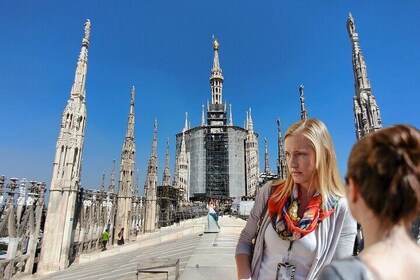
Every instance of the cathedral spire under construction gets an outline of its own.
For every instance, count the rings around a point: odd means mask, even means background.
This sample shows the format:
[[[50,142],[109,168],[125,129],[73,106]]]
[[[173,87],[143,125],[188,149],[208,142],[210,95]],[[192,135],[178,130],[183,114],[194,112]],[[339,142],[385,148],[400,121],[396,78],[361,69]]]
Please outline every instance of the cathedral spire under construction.
[[[358,34],[356,31],[355,22],[350,12],[347,21],[347,28],[352,46],[352,62],[353,66],[355,94],[353,98],[354,113],[355,117],[356,138],[359,139],[369,133],[382,128],[382,121],[380,115],[380,110],[372,93],[369,79],[367,73],[367,67],[360,47]]]
[[[213,46],[214,54],[213,67],[211,70],[210,82],[211,86],[212,96],[212,104],[222,104],[222,97],[223,83],[224,79],[222,74],[222,70],[220,67],[219,57],[218,52],[219,48],[219,44],[216,38],[213,35]]]

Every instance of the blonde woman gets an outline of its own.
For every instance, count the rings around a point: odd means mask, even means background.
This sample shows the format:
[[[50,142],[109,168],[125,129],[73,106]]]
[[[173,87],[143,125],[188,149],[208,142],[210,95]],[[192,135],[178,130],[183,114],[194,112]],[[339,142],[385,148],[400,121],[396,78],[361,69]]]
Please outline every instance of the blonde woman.
[[[285,135],[285,146],[287,166],[287,179],[266,184],[259,192],[247,223],[240,236],[236,250],[236,259],[238,279],[316,279],[322,267],[334,259],[351,256],[356,233],[356,223],[349,213],[346,201],[344,197],[344,189],[337,166],[333,144],[329,133],[324,123],[319,120],[309,118],[298,122],[289,127]]]
[[[356,257],[334,262],[324,268],[319,278],[324,280],[335,279],[420,279],[420,248],[410,236],[409,231],[412,222],[420,213],[420,131],[412,126],[398,125],[380,130],[364,137],[354,145],[350,155],[346,180],[349,206],[352,213],[362,226],[365,240],[365,249]]]

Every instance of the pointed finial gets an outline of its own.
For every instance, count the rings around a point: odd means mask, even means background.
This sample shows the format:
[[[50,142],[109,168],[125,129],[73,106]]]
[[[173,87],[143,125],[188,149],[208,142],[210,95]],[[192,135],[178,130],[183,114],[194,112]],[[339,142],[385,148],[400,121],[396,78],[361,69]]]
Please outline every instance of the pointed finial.
[[[103,172],[101,186],[101,191],[104,192],[105,177],[105,169]]]
[[[252,133],[254,132],[253,127],[252,112],[251,107],[249,108],[248,117],[248,121],[247,125],[248,127],[247,126],[248,131]]]
[[[232,110],[232,106],[233,105],[229,104],[229,125],[232,126],[233,126],[233,121]]]
[[[90,36],[91,24],[89,19],[87,19],[84,25],[85,31],[85,37],[83,37],[87,40],[89,40]]]
[[[188,130],[188,112],[185,112],[185,122],[183,131],[186,132],[184,131]]]
[[[304,86],[302,83],[299,88],[300,97],[301,109],[301,118],[302,120],[307,118],[307,112],[305,106],[304,90]]]
[[[215,51],[218,50],[219,46],[219,44],[217,40],[214,35],[212,35],[213,45]]]
[[[131,103],[134,104],[135,89],[135,87],[133,84],[131,91]]]
[[[277,124],[278,132],[278,136],[281,137],[281,123],[280,118],[277,118]]]
[[[113,165],[110,178],[109,191],[109,192],[113,193],[114,192],[115,182],[115,162],[116,162],[114,158],[113,161]]]
[[[350,12],[347,20],[347,28],[350,38],[352,38],[355,33],[355,25],[354,20],[351,13]]]
[[[139,196],[140,191],[139,188],[139,169],[137,169],[136,172],[136,183],[135,192],[135,196]]]
[[[205,126],[205,117],[204,108],[204,104],[202,104],[202,115],[201,126]]]

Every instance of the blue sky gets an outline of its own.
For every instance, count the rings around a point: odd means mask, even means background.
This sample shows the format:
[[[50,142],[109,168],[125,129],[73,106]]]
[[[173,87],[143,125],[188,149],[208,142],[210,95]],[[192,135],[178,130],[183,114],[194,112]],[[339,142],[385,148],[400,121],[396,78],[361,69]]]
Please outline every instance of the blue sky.
[[[171,139],[171,175],[173,176],[175,134],[181,131],[184,124],[184,113],[189,112],[191,127],[201,123],[201,105],[211,98],[209,79],[213,56],[211,37],[214,33],[220,44],[220,61],[224,77],[223,99],[232,105],[234,125],[243,126],[246,110],[251,106],[255,129],[260,137],[260,165],[264,167],[263,137],[268,139],[271,169],[275,171],[277,155],[277,138],[276,118],[281,117],[284,132],[288,126],[300,118],[299,85],[304,83],[306,103],[309,116],[319,118],[325,122],[331,133],[336,147],[340,170],[344,176],[348,154],[355,141],[352,105],[354,92],[350,42],[346,28],[348,12],[353,14],[374,95],[380,108],[384,126],[405,122],[419,128],[420,48],[420,5],[418,1],[195,1],[17,1],[5,0],[0,2],[0,104],[0,173],[6,176],[46,181],[49,185],[62,112],[68,100],[83,36],[83,24],[88,17],[92,24],[89,57],[86,98],[88,115],[83,158],[82,183],[84,187],[99,188],[103,170],[108,183],[113,158],[119,164],[121,150],[126,129],[131,85],[136,86],[136,118],[135,137],[137,147],[136,166],[140,171],[139,185],[143,189],[148,157],[151,151],[154,117],[158,118],[158,152],[160,185],[164,166],[166,137]]]

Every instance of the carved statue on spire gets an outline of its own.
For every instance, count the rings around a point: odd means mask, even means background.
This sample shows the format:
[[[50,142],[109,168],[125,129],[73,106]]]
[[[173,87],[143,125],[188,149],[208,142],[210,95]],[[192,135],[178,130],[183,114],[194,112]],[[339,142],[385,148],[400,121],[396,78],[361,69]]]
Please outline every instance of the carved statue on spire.
[[[302,83],[299,88],[300,96],[301,101],[305,101],[304,100],[303,92],[304,86]]]
[[[347,27],[350,37],[352,37],[355,32],[355,27],[354,20],[351,13],[350,12],[347,20]]]
[[[131,93],[131,102],[134,102],[135,86],[132,86]]]
[[[301,118],[302,120],[307,118],[307,112],[305,106],[305,100],[303,90],[304,90],[304,86],[302,83],[299,88],[300,97],[301,109]]]
[[[84,23],[85,31],[85,37],[88,41],[89,40],[90,34],[91,24],[89,19],[88,18],[85,24]]]
[[[213,34],[212,38],[213,40],[214,50],[218,50],[219,46],[219,44],[217,40]]]

